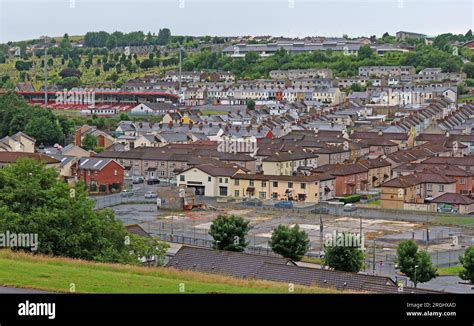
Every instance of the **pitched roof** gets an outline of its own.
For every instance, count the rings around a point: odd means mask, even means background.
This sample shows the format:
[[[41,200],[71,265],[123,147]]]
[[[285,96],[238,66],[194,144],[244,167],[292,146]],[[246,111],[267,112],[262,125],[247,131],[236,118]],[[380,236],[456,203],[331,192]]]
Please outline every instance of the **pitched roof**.
[[[474,199],[471,198],[467,196],[462,195],[458,193],[445,193],[437,197],[432,200],[433,203],[444,203],[462,205],[467,205],[474,204]]]
[[[251,254],[238,252],[216,250],[196,247],[182,246],[166,266],[183,270],[189,270],[207,273],[213,273],[233,276],[243,278],[250,278],[297,284],[308,286],[326,287],[352,291],[384,293],[436,292],[428,290],[405,288],[405,292],[399,292],[396,284],[390,277],[377,276],[358,273],[353,273],[297,266],[292,260],[286,258]]]
[[[44,154],[36,153],[13,152],[0,152],[0,162],[3,163],[13,163],[17,162],[18,159],[22,158],[26,158],[33,159],[37,161],[43,162],[47,164],[55,164],[60,163],[60,161],[50,156]]]
[[[84,158],[80,159],[78,168],[81,170],[88,170],[99,171],[101,170],[110,163],[115,161],[112,159],[96,157],[92,157],[88,158]]]

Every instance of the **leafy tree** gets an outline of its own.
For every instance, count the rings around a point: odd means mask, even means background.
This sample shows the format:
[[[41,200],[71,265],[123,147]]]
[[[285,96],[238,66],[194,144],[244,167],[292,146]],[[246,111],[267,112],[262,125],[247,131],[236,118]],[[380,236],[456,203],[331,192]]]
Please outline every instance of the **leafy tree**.
[[[310,247],[310,241],[308,237],[307,233],[300,229],[298,224],[291,228],[283,225],[279,225],[272,233],[271,241],[270,239],[269,244],[274,252],[283,256],[284,257],[289,258],[295,261],[300,261],[309,249]]]
[[[33,117],[28,123],[25,128],[25,133],[32,137],[36,139],[39,144],[49,145],[53,145],[56,143],[64,143],[64,135],[59,125],[54,121],[43,116],[44,117]]]
[[[22,158],[15,164],[10,165],[0,170],[0,232],[6,232],[34,234],[38,234],[38,248],[23,248],[38,253],[105,262],[139,264],[138,257],[148,252],[158,253],[161,260],[163,251],[150,251],[154,248],[145,249],[150,244],[148,240],[134,241],[135,237],[128,233],[121,222],[117,221],[112,210],[94,210],[94,201],[88,199],[84,184],[78,183],[72,192],[67,184],[59,180],[57,173],[54,169],[48,168],[43,164],[34,160]]]
[[[71,77],[75,77],[80,78],[82,73],[78,69],[70,67],[64,69],[59,72],[59,76],[60,76],[63,78]]]
[[[459,257],[460,263],[461,263],[463,268],[462,269],[459,274],[459,275],[462,279],[470,281],[471,284],[474,284],[474,246],[469,246],[471,247],[468,247],[463,256]]]
[[[91,134],[87,134],[82,141],[82,147],[86,150],[94,150],[98,145],[98,141],[97,137]]]
[[[70,90],[70,89],[81,86],[81,82],[79,78],[77,77],[67,77],[58,81],[57,83],[59,87]]]
[[[15,69],[19,71],[26,71],[30,70],[32,66],[32,62],[30,61],[25,61],[19,60],[15,62]]]
[[[474,63],[470,63],[470,62],[465,64],[463,70],[466,74],[468,78],[474,78]]]
[[[437,276],[436,268],[432,264],[430,255],[425,251],[420,251],[415,241],[411,240],[407,240],[400,243],[397,248],[397,253],[396,262],[401,272],[408,276],[414,283],[416,288],[417,283],[427,282]]]
[[[249,100],[247,103],[247,108],[250,110],[255,110],[256,104],[254,100]]]
[[[149,59],[145,59],[140,63],[140,67],[143,69],[147,69],[151,68],[155,66],[155,64],[154,60]]]
[[[249,221],[245,221],[242,217],[231,215],[232,216],[223,215],[219,215],[213,222],[210,228],[209,234],[213,237],[213,246],[215,249],[241,252],[247,247],[248,243],[245,238],[248,232],[251,228],[249,225]]]
[[[365,45],[361,47],[360,48],[358,52],[358,59],[362,60],[367,59],[373,58],[375,56],[375,52],[369,45]]]
[[[338,239],[333,239],[324,245],[324,250],[325,251],[324,258],[324,264],[336,270],[356,273],[360,271],[364,264],[364,253],[361,251],[354,234],[342,233],[337,235],[343,239],[348,239],[352,245],[346,245],[344,242],[342,245],[338,243]]]
[[[260,56],[256,52],[250,51],[245,54],[245,62],[251,64],[256,63]]]

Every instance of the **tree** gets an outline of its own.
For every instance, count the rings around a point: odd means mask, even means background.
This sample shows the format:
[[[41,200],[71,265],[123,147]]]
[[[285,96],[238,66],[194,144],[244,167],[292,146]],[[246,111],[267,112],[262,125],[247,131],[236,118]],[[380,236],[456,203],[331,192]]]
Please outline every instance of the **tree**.
[[[255,110],[256,104],[254,100],[249,100],[247,103],[247,109],[251,110]]]
[[[260,56],[256,52],[252,51],[245,53],[245,62],[251,64],[256,63]]]
[[[373,58],[375,54],[375,52],[369,45],[365,45],[361,47],[360,48],[358,52],[358,58],[361,60]]]
[[[474,246],[469,246],[471,247],[468,247],[463,256],[459,257],[460,263],[461,263],[463,268],[462,269],[459,274],[460,277],[464,280],[468,280],[472,284],[474,284]]]
[[[59,72],[59,76],[60,76],[63,78],[71,77],[75,77],[80,78],[82,73],[81,72],[81,71],[77,69],[72,67],[67,67],[69,68],[65,68]]]
[[[94,150],[98,145],[98,141],[97,137],[91,134],[87,134],[82,141],[82,147],[86,150]]]
[[[468,78],[474,78],[474,63],[470,63],[470,62],[465,64],[463,70],[466,74]]]
[[[364,254],[361,250],[360,245],[357,241],[357,239],[354,234],[346,233],[339,233],[336,239],[331,239],[331,241],[327,241],[324,246],[324,264],[336,270],[356,273],[360,271],[364,264]],[[342,243],[339,242],[340,239],[343,239]]]
[[[284,257],[289,258],[295,261],[300,261],[309,249],[310,247],[310,241],[306,232],[300,230],[299,225],[295,225],[295,226],[291,228],[283,225],[279,225],[278,227],[273,230],[271,239],[268,243],[274,252],[283,256]]]
[[[415,288],[419,282],[427,282],[437,276],[436,268],[432,264],[430,255],[425,251],[420,251],[415,241],[411,240],[407,240],[400,243],[397,248],[397,253],[396,262],[401,272],[407,276],[414,282]]]
[[[81,82],[79,78],[77,77],[67,77],[62,79],[57,82],[58,86],[64,89],[68,89],[69,90],[73,88],[78,87],[81,85]]]
[[[37,143],[47,145],[53,145],[57,143],[64,143],[64,135],[60,127],[57,122],[47,118],[48,117],[42,116],[44,117],[33,117],[28,123],[25,128],[25,133],[34,138],[35,138]]]
[[[139,264],[138,257],[149,251],[161,255],[162,251],[153,251],[144,247],[149,244],[148,240],[134,241],[135,237],[128,233],[121,222],[116,220],[112,210],[94,210],[95,202],[87,198],[87,193],[83,183],[79,183],[71,190],[69,185],[59,180],[56,170],[46,167],[43,163],[22,157],[16,164],[12,164],[0,170],[0,232],[6,232],[38,235],[38,247],[12,249],[45,254],[105,262]]]
[[[213,237],[213,246],[215,249],[241,252],[247,247],[248,243],[245,238],[248,232],[251,228],[249,225],[249,221],[245,221],[242,217],[231,215],[232,216],[223,215],[219,215],[213,222],[210,228],[209,234]]]

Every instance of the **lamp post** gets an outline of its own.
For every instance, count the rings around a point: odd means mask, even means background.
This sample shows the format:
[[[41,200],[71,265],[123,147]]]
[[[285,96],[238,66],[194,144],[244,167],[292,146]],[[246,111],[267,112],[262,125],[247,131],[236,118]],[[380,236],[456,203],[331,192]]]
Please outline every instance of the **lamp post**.
[[[415,265],[414,268],[414,286],[416,289],[417,285],[417,279],[416,281],[417,273],[417,269],[419,266],[420,265]]]

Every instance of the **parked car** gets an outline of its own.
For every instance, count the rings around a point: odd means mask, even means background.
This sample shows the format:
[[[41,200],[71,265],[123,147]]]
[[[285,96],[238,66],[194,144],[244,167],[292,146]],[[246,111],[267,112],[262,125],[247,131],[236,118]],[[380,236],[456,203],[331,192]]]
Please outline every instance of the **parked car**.
[[[159,184],[160,182],[160,180],[155,178],[151,178],[147,180],[147,184],[150,185]]]
[[[144,182],[144,178],[142,177],[134,177],[132,183],[135,184],[142,184]]]
[[[129,197],[133,196],[133,192],[129,191],[128,189],[124,189],[123,191],[122,189],[121,196],[124,197]]]
[[[347,203],[346,205],[345,203],[343,210],[347,212],[354,211],[358,210],[357,209],[357,205],[356,207],[355,205],[351,203]]]
[[[251,199],[245,200],[244,203],[246,206],[261,206],[263,205],[262,201],[258,199],[253,198]]]
[[[157,193],[152,191],[147,191],[149,192],[146,192],[144,196],[146,200],[147,199],[157,198]]]
[[[316,214],[329,214],[329,209],[325,207],[316,207],[310,211],[311,213]]]
[[[293,208],[293,202],[291,201],[279,201],[274,204],[274,207],[281,208],[286,208],[290,209]]]

